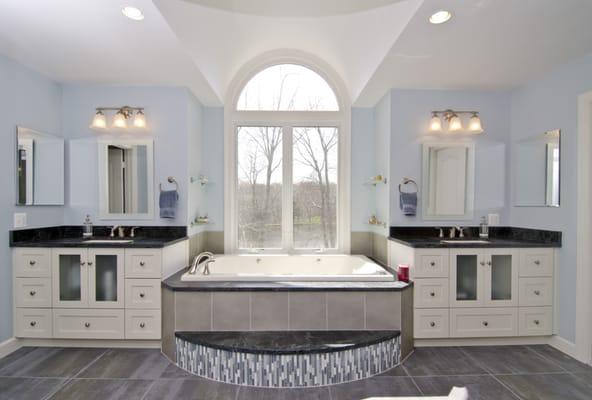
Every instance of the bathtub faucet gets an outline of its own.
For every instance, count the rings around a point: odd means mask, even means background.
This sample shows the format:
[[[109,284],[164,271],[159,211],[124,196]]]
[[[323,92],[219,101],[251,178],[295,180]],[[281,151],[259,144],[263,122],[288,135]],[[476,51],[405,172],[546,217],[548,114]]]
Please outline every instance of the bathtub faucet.
[[[215,262],[214,255],[210,252],[202,252],[193,259],[192,265],[189,271],[189,274],[196,274],[198,267],[202,264],[204,264],[204,269],[202,272],[203,275],[209,275],[210,271],[209,270],[209,263]]]

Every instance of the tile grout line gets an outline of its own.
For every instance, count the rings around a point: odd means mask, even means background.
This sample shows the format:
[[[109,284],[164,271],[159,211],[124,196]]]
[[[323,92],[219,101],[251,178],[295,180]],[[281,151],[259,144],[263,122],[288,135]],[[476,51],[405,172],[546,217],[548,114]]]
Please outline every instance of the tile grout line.
[[[523,398],[516,393],[515,393],[513,389],[502,381],[495,375],[491,374],[492,378],[505,388],[515,397],[520,400],[523,400]]]
[[[540,357],[559,367],[562,370],[569,373],[571,372],[565,368],[558,363],[535,350],[530,347],[526,346],[527,349]]]
[[[142,396],[140,400],[144,400],[155,384],[156,384],[157,380],[156,379],[151,382],[151,383],[148,387],[146,391]]]
[[[415,380],[413,376],[411,376],[411,375],[405,366],[401,363],[401,366],[404,371],[411,380],[414,385],[417,389],[420,395],[423,396],[424,394],[423,392]]]

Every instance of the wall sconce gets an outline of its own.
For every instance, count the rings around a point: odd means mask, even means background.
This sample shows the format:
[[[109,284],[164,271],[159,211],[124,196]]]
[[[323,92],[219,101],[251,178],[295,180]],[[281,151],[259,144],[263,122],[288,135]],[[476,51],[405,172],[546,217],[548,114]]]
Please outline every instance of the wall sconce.
[[[433,111],[430,121],[429,130],[432,132],[443,132],[443,126],[442,119],[448,123],[448,131],[453,132],[457,132],[463,130],[463,124],[459,115],[467,114],[471,115],[468,125],[468,131],[475,133],[482,133],[483,131],[481,120],[477,111],[457,111],[449,109],[442,111]]]
[[[128,120],[133,119],[132,123],[135,128],[146,128],[146,121],[143,107],[134,107],[124,106],[122,107],[97,107],[90,127],[96,129],[103,129],[107,128],[107,121],[105,111],[116,111],[111,125],[116,128],[128,128]]]

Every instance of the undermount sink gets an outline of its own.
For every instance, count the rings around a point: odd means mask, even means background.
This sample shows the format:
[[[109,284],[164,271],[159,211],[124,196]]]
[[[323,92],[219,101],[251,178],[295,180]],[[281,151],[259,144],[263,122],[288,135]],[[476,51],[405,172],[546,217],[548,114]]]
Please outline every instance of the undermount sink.
[[[489,241],[485,240],[467,240],[457,239],[455,240],[441,240],[441,243],[448,244],[486,244],[490,243]]]
[[[87,244],[126,244],[133,243],[133,240],[123,239],[93,239],[89,240],[85,240],[84,243]]]

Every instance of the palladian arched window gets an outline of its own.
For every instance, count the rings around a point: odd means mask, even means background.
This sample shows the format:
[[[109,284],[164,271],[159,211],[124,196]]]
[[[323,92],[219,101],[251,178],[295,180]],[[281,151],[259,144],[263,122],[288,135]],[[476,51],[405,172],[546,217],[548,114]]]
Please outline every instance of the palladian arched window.
[[[235,252],[278,252],[301,253],[316,251],[338,252],[343,248],[340,228],[343,223],[340,212],[343,205],[340,199],[340,129],[343,119],[339,100],[331,85],[318,73],[304,66],[295,64],[280,64],[268,67],[258,72],[243,86],[234,102],[232,113],[233,134],[231,199],[226,235],[228,250]]]

